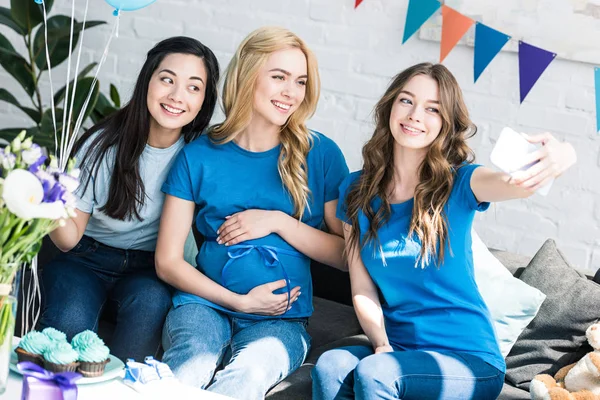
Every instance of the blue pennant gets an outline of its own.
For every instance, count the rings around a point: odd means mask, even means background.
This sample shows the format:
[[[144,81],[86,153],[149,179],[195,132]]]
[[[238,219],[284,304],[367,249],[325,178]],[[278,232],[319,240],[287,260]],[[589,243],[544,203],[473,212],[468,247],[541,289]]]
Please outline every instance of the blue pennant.
[[[512,37],[478,22],[476,23],[474,57],[474,81],[476,82],[481,74],[509,40]]]
[[[410,0],[408,7],[406,20],[404,29],[403,44],[438,10],[441,6],[440,2],[436,0]]]

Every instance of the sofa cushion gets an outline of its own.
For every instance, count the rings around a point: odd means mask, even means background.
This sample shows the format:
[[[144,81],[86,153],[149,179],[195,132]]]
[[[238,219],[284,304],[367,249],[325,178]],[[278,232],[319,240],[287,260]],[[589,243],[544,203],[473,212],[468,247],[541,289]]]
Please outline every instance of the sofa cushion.
[[[502,356],[506,357],[519,336],[537,313],[546,296],[539,290],[514,277],[509,271],[488,249],[476,232],[472,229],[472,249],[475,279],[480,293],[489,310],[492,321]]]
[[[547,296],[537,315],[522,333],[506,359],[507,369],[506,380],[518,388],[528,390],[530,381],[536,374],[547,373],[553,375],[562,367],[575,361],[587,347],[585,332],[588,326],[598,321],[600,317],[600,286],[572,268],[553,240],[547,240],[520,276],[523,281],[539,289]]]
[[[348,336],[356,335],[362,332],[356,316],[353,307],[317,297],[313,297],[314,311],[309,321],[307,330],[311,337],[311,346],[313,349]]]
[[[496,400],[530,400],[531,398],[530,394],[528,391],[511,386],[509,384],[505,383],[499,396]]]

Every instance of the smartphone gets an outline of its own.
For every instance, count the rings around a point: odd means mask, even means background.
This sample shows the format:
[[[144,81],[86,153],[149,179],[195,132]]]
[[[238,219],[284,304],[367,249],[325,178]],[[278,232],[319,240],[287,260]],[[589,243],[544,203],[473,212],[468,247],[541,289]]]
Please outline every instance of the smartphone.
[[[505,127],[501,132],[499,137],[491,153],[490,158],[492,163],[504,172],[511,175],[516,172],[526,170],[537,162],[522,166],[523,161],[527,155],[537,150],[542,145],[530,143],[522,134],[515,131],[509,127]],[[536,193],[546,196],[551,188],[554,179],[553,179],[545,185],[539,188]]]

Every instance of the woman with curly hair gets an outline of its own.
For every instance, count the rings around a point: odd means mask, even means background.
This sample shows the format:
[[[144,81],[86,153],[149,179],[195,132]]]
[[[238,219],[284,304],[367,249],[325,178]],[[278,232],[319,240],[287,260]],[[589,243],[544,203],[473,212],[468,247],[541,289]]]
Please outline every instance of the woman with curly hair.
[[[240,399],[262,399],[268,390],[301,365],[310,347],[310,338],[306,331],[307,318],[312,314],[312,285],[310,271],[310,258],[344,270],[342,224],[335,216],[339,186],[348,173],[343,155],[335,143],[323,135],[306,129],[306,120],[314,113],[319,95],[319,77],[315,58],[304,42],[294,34],[282,28],[262,28],[253,32],[242,42],[227,69],[223,95],[224,120],[185,148],[176,161],[163,187],[166,197],[157,245],[156,266],[159,276],[178,290],[163,330],[164,359],[182,382]],[[196,210],[195,224],[205,239],[197,258],[198,270],[183,260],[183,246]],[[328,232],[319,230],[324,221]]]
[[[350,175],[341,186],[337,215],[344,223],[344,232],[355,310],[371,346],[356,346],[332,350],[322,355],[313,371],[313,399],[495,399],[503,387],[505,368],[487,308],[478,290],[474,277],[470,232],[475,212],[487,209],[490,202],[526,197],[571,166],[576,158],[571,144],[559,142],[549,134],[529,137],[529,141],[544,144],[524,165],[538,161],[535,165],[513,177],[473,164],[474,155],[465,141],[477,131],[470,119],[457,81],[444,65],[424,63],[410,67],[396,76],[375,109],[376,128],[372,138],[363,146],[364,169]]]

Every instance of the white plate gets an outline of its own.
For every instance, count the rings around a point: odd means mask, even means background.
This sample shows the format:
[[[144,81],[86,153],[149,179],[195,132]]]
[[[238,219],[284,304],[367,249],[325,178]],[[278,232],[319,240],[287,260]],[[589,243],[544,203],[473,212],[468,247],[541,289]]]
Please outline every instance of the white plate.
[[[96,383],[114,379],[121,376],[124,368],[124,363],[120,359],[115,356],[111,354],[109,357],[110,361],[106,366],[103,375],[96,377],[83,377],[75,382],[79,385]],[[13,371],[21,375],[22,375],[21,371],[17,368],[17,364],[18,360],[17,355],[14,351],[15,346],[11,352],[11,356],[9,368]]]

